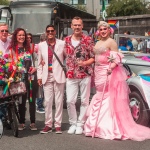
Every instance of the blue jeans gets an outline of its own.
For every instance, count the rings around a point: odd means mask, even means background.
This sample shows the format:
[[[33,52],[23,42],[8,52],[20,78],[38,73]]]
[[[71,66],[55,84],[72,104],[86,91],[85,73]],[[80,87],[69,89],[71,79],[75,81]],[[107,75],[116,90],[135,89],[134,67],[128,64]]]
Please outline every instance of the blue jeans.
[[[41,98],[37,98],[36,101],[37,107],[39,108],[43,108],[44,107],[43,104],[43,100],[45,99]]]

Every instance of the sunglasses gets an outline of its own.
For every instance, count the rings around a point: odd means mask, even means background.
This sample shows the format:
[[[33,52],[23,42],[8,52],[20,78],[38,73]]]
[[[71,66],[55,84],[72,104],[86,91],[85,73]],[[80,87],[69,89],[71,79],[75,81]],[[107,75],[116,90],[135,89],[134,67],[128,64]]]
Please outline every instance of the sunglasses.
[[[56,30],[49,30],[45,31],[48,33],[52,33]]]
[[[99,29],[100,31],[105,30],[107,30],[107,28],[102,28],[104,29]]]
[[[0,30],[0,32],[4,32],[8,33],[8,30]]]

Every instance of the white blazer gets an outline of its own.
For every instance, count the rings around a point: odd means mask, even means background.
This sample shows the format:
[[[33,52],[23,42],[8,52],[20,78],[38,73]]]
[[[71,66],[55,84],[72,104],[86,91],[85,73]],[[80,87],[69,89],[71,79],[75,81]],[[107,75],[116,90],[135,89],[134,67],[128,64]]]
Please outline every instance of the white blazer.
[[[38,62],[37,73],[37,77],[38,79],[42,79],[42,84],[45,84],[47,80],[48,76],[48,46],[46,42],[46,41],[39,43],[38,52]],[[54,79],[55,79],[57,83],[64,83],[66,82],[66,78],[63,70],[55,56],[53,54],[52,62],[52,66]],[[64,61],[64,46],[65,42],[61,40],[57,39],[56,38],[56,42],[54,50],[58,57],[62,63],[63,65]],[[40,63],[43,61],[45,62],[44,66]]]

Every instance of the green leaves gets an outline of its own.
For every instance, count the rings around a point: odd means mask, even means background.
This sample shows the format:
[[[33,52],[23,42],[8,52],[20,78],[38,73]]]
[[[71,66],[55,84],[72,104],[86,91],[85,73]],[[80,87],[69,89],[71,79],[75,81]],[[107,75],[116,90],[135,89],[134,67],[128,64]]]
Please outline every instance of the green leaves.
[[[10,2],[7,0],[0,0],[0,5],[9,5]]]
[[[113,0],[109,3],[111,4],[107,7],[107,13],[108,17],[114,17],[123,16],[138,15],[149,13],[147,8],[145,7],[146,5],[139,0]]]

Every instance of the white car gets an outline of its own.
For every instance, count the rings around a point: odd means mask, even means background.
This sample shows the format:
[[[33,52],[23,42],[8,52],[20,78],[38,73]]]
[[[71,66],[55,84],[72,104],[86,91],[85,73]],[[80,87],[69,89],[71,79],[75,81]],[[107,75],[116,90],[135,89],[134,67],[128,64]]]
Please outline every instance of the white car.
[[[150,86],[145,89],[143,86],[142,80],[140,76],[141,75],[146,75],[150,74],[150,62],[145,61],[140,58],[136,58],[137,56],[137,54],[128,54],[130,55],[125,55],[125,58],[123,58],[122,62],[127,70],[130,72],[130,76],[127,81],[128,84],[131,92],[129,96],[130,100],[130,106],[132,115],[135,121],[139,124],[147,126],[149,125],[150,117],[150,110],[149,112],[150,106],[149,108],[148,102],[150,99],[150,97],[145,95],[146,90],[149,91],[150,91]],[[145,54],[140,54],[142,58],[142,55],[144,56]],[[149,55],[150,57],[150,54]]]

